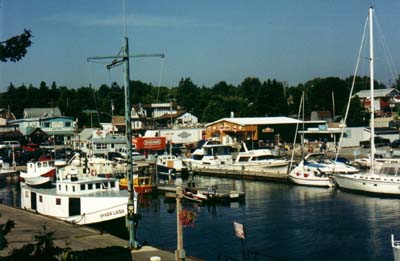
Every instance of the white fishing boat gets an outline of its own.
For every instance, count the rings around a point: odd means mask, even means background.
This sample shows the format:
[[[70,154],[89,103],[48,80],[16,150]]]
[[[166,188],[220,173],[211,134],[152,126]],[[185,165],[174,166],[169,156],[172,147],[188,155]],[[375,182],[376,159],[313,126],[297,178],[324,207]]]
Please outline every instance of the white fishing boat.
[[[36,188],[24,183],[21,184],[21,208],[41,214],[76,224],[83,225],[107,221],[118,218],[124,217],[126,214],[128,199],[128,191],[124,190],[119,191],[119,180],[115,178],[101,178],[77,172],[67,172],[60,171],[57,175],[57,181],[49,188]]]
[[[23,181],[28,178],[42,177],[46,177],[55,178],[56,168],[54,165],[54,161],[52,160],[43,160],[45,161],[28,162],[27,165],[27,171],[25,172],[21,171],[20,173],[20,177],[21,181]]]
[[[371,129],[370,136],[370,142],[371,146],[369,158],[370,160],[370,168],[367,173],[362,173],[349,175],[339,174],[334,177],[336,182],[340,188],[348,190],[370,193],[380,195],[400,195],[400,161],[397,159],[382,158],[378,159],[375,158],[375,141],[374,106],[374,69],[373,40],[373,14],[374,12],[372,7],[370,7],[369,12],[370,46],[370,85],[371,95],[370,99],[371,103],[371,116],[370,125]]]

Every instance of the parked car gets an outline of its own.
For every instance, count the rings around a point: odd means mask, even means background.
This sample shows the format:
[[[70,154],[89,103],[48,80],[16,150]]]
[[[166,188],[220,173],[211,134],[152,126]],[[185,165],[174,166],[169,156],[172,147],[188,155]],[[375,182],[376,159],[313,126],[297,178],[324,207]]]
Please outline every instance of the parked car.
[[[19,148],[20,146],[20,142],[18,141],[1,141],[0,144],[0,149],[9,148]]]
[[[391,144],[391,147],[394,148],[399,148],[400,146],[400,139],[398,139],[394,140]]]
[[[374,140],[375,146],[376,147],[390,146],[391,144],[390,140],[388,139],[377,136],[376,136]],[[364,148],[370,148],[370,140],[365,140],[367,141],[360,141],[360,146]]]

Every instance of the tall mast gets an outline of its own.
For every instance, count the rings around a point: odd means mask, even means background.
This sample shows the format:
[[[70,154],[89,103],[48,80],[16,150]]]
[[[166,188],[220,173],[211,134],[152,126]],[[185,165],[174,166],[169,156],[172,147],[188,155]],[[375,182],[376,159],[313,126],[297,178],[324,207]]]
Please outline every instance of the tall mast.
[[[369,13],[370,41],[370,98],[371,110],[370,129],[371,133],[370,134],[371,138],[370,142],[371,158],[371,167],[370,169],[372,173],[374,170],[375,148],[375,144],[374,140],[375,136],[374,117],[374,64],[374,60],[373,39],[373,9],[371,6],[369,9]]]

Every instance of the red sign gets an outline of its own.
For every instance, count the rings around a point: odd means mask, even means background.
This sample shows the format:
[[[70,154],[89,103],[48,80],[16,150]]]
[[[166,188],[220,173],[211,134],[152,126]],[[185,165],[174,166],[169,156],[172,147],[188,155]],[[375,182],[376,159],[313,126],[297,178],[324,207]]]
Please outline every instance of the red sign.
[[[138,138],[134,138],[132,142],[135,146],[137,151],[142,150],[165,150],[166,148],[166,138],[164,137],[136,137]]]
[[[244,225],[240,223],[234,221],[234,225],[235,233],[238,238],[245,239]]]

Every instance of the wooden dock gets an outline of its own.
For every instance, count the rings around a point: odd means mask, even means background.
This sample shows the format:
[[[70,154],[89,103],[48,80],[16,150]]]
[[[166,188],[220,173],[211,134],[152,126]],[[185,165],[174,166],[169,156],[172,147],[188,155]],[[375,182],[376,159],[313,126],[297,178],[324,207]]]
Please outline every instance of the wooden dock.
[[[271,181],[288,182],[287,167],[273,168],[261,168],[247,167],[239,168],[236,166],[222,165],[224,166],[214,166],[210,165],[208,166],[192,167],[193,173],[199,175],[211,176],[215,176],[227,178],[249,179],[258,180]]]
[[[126,240],[104,233],[89,227],[75,225],[29,212],[24,210],[10,207],[0,204],[0,224],[4,224],[7,220],[11,219],[15,222],[15,226],[6,237],[8,243],[8,247],[0,251],[0,260],[7,255],[14,249],[18,249],[29,243],[34,243],[34,237],[43,231],[44,225],[47,232],[54,232],[53,241],[56,246],[64,248],[68,245],[74,252],[83,255],[85,260],[137,260],[142,260],[146,261],[155,256],[160,256],[162,261],[171,260],[175,260],[175,256],[173,252],[162,250],[149,246],[145,246],[138,250],[131,250],[127,248],[128,244]],[[193,261],[198,259],[187,257],[186,260]]]
[[[197,190],[201,193],[209,197],[212,193],[212,197],[215,201],[219,202],[224,201],[222,202],[242,200],[245,198],[245,193],[246,192],[227,189],[216,186],[215,191],[210,191],[210,189],[205,187],[189,187],[185,185],[182,185],[182,188],[185,188]],[[167,185],[158,185],[157,189],[158,189],[159,192],[163,192],[170,197],[175,195],[177,187],[178,186],[169,184]]]

